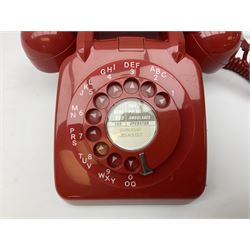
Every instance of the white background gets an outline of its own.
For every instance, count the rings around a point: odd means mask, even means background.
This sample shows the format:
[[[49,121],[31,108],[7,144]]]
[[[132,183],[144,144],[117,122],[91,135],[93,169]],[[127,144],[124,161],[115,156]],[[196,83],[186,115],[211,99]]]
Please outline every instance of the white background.
[[[21,218],[245,218],[249,217],[249,188],[248,184],[249,176],[249,134],[250,86],[248,82],[234,73],[224,70],[211,75],[204,75],[206,101],[208,144],[208,169],[207,188],[201,197],[187,204],[178,203],[170,201],[161,201],[156,204],[152,201],[142,203],[137,201],[131,204],[120,201],[100,202],[86,202],[82,204],[71,204],[61,199],[57,194],[54,187],[53,164],[53,143],[54,113],[56,100],[57,74],[48,74],[40,72],[34,68],[25,56],[20,44],[19,33],[0,33],[0,56],[1,116],[1,150],[3,155],[0,167],[0,217]]]

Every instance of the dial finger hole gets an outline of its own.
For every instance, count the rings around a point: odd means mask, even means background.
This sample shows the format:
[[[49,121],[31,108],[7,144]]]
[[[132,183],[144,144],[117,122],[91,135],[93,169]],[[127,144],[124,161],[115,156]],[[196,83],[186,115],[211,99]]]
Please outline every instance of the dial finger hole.
[[[137,169],[138,169],[139,165],[139,160],[137,158],[133,157],[128,157],[130,158],[127,158],[124,164],[126,169],[129,171],[133,172],[134,171]]]
[[[108,87],[107,91],[109,95],[110,96],[114,98],[115,98],[119,97],[122,93],[122,88],[120,84],[116,82],[112,82],[114,83],[110,83]]]
[[[88,123],[92,124],[96,124],[100,122],[102,117],[101,112],[99,110],[95,109],[93,109],[89,110],[86,114],[86,119],[88,122]]]
[[[155,97],[154,101],[157,107],[161,108],[165,108],[169,105],[170,101],[170,98],[168,94],[163,92],[159,93],[155,96]]]
[[[138,91],[139,87],[138,81],[137,80],[133,78],[130,78],[126,80],[124,84],[124,90],[129,94],[134,94]]]
[[[95,155],[100,156],[105,156],[108,152],[109,148],[107,144],[103,142],[101,142],[97,143],[94,147],[94,151]]]
[[[120,155],[116,153],[112,153],[114,154],[110,154],[108,158],[108,164],[113,168],[115,168],[121,165],[122,159]]]
[[[109,99],[107,95],[102,93],[100,95],[99,93],[96,97],[95,95],[94,102],[95,106],[100,109],[102,109],[106,108],[109,104]]]
[[[154,96],[156,92],[156,88],[154,83],[150,82],[145,82],[141,87],[141,92],[144,97],[149,98]]]
[[[91,127],[87,129],[86,134],[87,139],[91,141],[95,141],[99,140],[101,136],[101,132],[99,128],[97,127]]]

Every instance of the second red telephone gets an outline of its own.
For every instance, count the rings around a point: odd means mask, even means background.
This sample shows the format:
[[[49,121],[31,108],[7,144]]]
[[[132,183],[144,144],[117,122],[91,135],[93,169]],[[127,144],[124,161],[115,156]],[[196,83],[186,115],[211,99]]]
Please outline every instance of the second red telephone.
[[[206,121],[202,72],[211,73],[223,67],[235,70],[245,78],[249,78],[249,64],[246,58],[249,46],[243,38],[241,32],[44,32],[22,32],[21,37],[23,47],[28,57],[37,68],[45,72],[59,72],[55,126],[54,151],[55,181],[58,193],[65,199],[100,199],[145,198],[196,198],[203,192],[206,184]],[[244,55],[242,59],[235,57],[241,45]]]

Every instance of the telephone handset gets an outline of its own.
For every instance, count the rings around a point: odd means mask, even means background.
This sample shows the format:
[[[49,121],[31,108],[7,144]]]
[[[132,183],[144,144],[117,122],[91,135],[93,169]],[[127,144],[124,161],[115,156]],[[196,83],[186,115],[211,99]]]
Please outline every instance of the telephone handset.
[[[23,47],[31,62],[39,69],[46,72],[59,72],[55,128],[54,153],[56,187],[59,194],[65,199],[144,198],[196,198],[204,191],[206,180],[206,130],[204,96],[201,70],[205,72],[213,72],[223,67],[235,70],[243,76],[249,79],[249,64],[245,56],[249,49],[243,40],[240,32],[77,32],[22,32],[21,37]],[[243,43],[244,55],[242,59],[236,58],[235,54]]]

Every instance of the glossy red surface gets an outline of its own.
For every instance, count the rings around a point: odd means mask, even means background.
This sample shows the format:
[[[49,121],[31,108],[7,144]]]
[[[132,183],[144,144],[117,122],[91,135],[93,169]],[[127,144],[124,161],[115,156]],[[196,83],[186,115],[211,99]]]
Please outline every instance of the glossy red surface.
[[[21,37],[23,47],[28,57],[37,68],[46,72],[57,72],[60,67],[57,100],[55,130],[55,178],[57,191],[65,199],[143,198],[195,198],[204,191],[206,180],[206,130],[203,86],[200,66],[204,72],[213,72],[224,66],[240,46],[241,32],[185,32],[185,42],[183,32],[79,32],[76,39],[76,32],[22,32]],[[111,120],[115,108],[123,102],[127,103],[141,104],[141,110],[148,109],[152,111],[127,114],[120,120]],[[128,136],[127,143],[133,146],[144,136],[150,136],[149,123],[155,130],[153,136],[145,145],[128,150],[114,142]],[[109,129],[107,123],[122,131],[117,135]],[[123,129],[121,125],[126,116],[131,119]]]
[[[200,68],[196,61],[185,52],[184,39],[181,32],[174,32],[164,33],[163,39],[142,36],[114,37],[101,39],[90,32],[78,32],[76,52],[64,61],[60,69],[57,99],[55,130],[55,178],[57,191],[63,198],[71,199],[154,198],[194,198],[200,195],[204,190],[206,181],[206,135],[205,112],[203,86]],[[120,100],[141,100],[149,106],[156,114],[158,127],[155,136],[152,141],[142,148],[134,150],[125,150],[114,144],[108,136],[106,122],[110,111]],[[135,91],[129,91],[129,85],[125,85],[132,79],[137,84]],[[114,85],[119,86],[117,97],[109,88]],[[96,126],[100,130],[96,132],[94,140],[89,134]],[[88,119],[88,113],[97,110],[97,114]],[[101,105],[103,99],[97,99],[101,93],[104,97],[105,106]],[[162,96],[166,98],[166,102],[162,101]],[[146,173],[145,160],[148,168]],[[153,86],[152,90],[147,88]]]
[[[40,70],[46,72],[58,72],[61,64],[64,59],[70,55],[75,52],[76,42],[76,37],[77,33],[75,32],[38,31],[37,31],[31,32],[21,32],[21,39],[23,48],[26,54],[31,61],[34,65],[36,67]]]
[[[241,32],[236,32],[214,31],[201,31],[199,32],[185,32],[185,36],[186,48],[187,53],[195,58],[199,63],[201,67],[203,72],[210,73],[214,72],[223,67],[227,64],[231,56],[238,51],[241,43]]]

